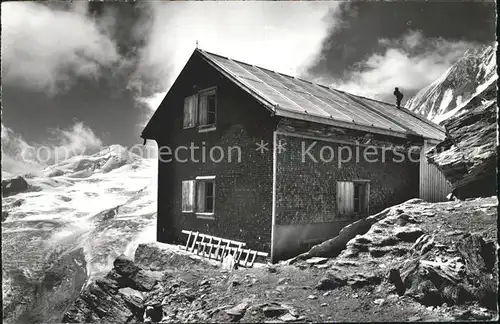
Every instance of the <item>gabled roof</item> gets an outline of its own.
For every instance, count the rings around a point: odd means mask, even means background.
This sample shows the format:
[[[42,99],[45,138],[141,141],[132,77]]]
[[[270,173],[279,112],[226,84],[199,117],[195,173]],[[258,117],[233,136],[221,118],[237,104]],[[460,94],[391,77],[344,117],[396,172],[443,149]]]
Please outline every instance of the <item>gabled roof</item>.
[[[441,140],[445,138],[444,128],[404,108],[398,108],[392,104],[351,94],[294,77],[289,76],[198,49],[195,49],[193,55],[198,54],[208,63],[246,92],[250,94],[276,115],[291,118],[347,128],[362,130],[369,132],[401,137],[414,136],[421,136],[426,139]],[[152,120],[157,114],[155,113],[140,137],[147,138],[146,134]]]
[[[279,116],[288,117],[344,127],[362,129],[378,133],[387,133],[400,136],[413,135],[431,139],[441,140],[445,138],[444,128],[404,108],[399,109],[392,104],[351,94],[318,84],[272,71],[201,50],[196,49],[209,63]]]

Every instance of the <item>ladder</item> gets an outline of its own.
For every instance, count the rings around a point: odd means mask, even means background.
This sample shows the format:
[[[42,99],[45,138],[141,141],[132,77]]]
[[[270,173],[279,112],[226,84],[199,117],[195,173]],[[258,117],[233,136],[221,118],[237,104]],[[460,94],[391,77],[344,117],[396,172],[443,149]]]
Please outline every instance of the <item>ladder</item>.
[[[240,266],[245,267],[252,267],[257,257],[267,257],[269,253],[244,248],[246,243],[238,241],[226,239],[197,232],[182,230],[182,233],[188,235],[185,245],[177,245],[181,249],[209,259],[217,260],[222,262],[223,258],[230,254],[234,257],[234,262]]]

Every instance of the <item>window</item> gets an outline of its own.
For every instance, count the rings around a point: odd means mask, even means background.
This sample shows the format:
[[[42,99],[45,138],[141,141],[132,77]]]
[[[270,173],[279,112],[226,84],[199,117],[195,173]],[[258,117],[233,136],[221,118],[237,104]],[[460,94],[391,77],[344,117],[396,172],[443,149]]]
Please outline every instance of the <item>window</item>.
[[[369,187],[370,185],[369,180],[356,180],[352,181],[337,181],[337,210],[339,216],[344,216],[367,215],[369,211]]]
[[[198,93],[185,98],[184,103],[184,116],[183,125],[184,129],[191,128],[198,126],[199,131],[207,131],[215,129],[217,104],[216,89],[214,86],[214,88],[206,89],[199,92]]]
[[[215,126],[216,118],[216,99],[215,88],[210,90],[201,92],[199,96],[199,104],[200,108],[199,115],[199,124],[200,128],[212,127]]]
[[[199,218],[213,218],[215,203],[215,176],[199,176],[194,180],[182,181],[182,212],[195,212]]]

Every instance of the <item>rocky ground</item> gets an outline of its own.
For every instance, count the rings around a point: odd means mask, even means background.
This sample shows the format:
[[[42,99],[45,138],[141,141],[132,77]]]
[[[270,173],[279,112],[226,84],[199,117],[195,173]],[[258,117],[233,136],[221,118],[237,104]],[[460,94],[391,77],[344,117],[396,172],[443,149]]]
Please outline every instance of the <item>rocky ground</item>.
[[[274,265],[269,264],[250,269],[222,270],[218,264],[181,252],[172,246],[161,244],[144,244],[139,246],[132,261],[122,256],[115,260],[113,269],[104,277],[90,283],[64,315],[64,322],[116,321],[121,322],[260,322],[391,321],[440,321],[463,320],[493,321],[498,318],[496,304],[497,281],[496,243],[497,198],[492,197],[432,204],[416,199],[387,209],[382,212],[348,226],[336,237],[317,246],[296,258]]]

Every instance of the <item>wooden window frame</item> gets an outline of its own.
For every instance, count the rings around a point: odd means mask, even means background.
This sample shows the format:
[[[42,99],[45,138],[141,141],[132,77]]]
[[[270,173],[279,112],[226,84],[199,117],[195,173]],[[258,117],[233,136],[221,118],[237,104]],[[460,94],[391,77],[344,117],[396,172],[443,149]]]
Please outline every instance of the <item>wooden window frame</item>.
[[[191,210],[184,210],[184,191],[182,191],[182,195],[181,199],[182,203],[182,213],[187,214],[187,213],[191,214],[195,214],[197,218],[204,219],[215,219],[215,212],[216,204],[215,206],[216,198],[216,189],[215,176],[198,176],[193,180],[183,180],[182,183],[186,182],[193,181],[194,190],[193,188],[194,194],[192,208]],[[212,212],[202,211],[198,210],[201,206],[199,203],[199,184],[203,182],[204,183],[212,183],[213,188],[212,195]],[[202,198],[207,200],[206,196]],[[203,203],[206,204],[206,201]]]
[[[218,109],[218,102],[217,87],[216,86],[208,88],[199,91],[198,94],[198,132],[207,132],[211,131],[216,130],[217,119],[218,115],[217,113]],[[205,112],[201,109],[202,105],[202,100],[206,100],[203,98],[207,98],[213,94],[215,101],[214,122],[209,124],[201,124],[200,120],[202,119],[201,114]],[[208,120],[208,100],[205,108],[207,116],[206,117]]]
[[[188,129],[197,128],[199,132],[207,132],[211,131],[216,130],[217,119],[218,115],[218,91],[217,86],[211,86],[213,87],[206,88],[199,91],[184,98],[183,117],[182,121],[183,125],[183,129]],[[201,124],[202,117],[201,116],[204,110],[202,110],[202,101],[203,99],[213,95],[215,100],[214,122],[209,124]],[[193,124],[186,125],[186,101],[190,98],[194,98],[195,105],[192,114],[194,120]],[[204,118],[208,118],[209,111],[208,110],[208,99],[205,107],[207,116]]]
[[[369,215],[369,207],[370,185],[371,180],[365,179],[355,179],[351,180],[338,180],[337,183],[336,202],[337,200],[337,214],[339,218],[357,218],[361,216]],[[341,202],[344,198],[339,191],[340,183],[348,183],[352,185],[352,210],[345,213],[341,210]],[[364,189],[364,194],[359,196],[356,200],[356,188],[360,186]],[[361,199],[363,199],[362,206],[361,206]],[[358,206],[356,208],[356,202]]]
[[[215,199],[216,195],[215,180],[215,176],[197,176],[196,179],[196,195],[195,199],[196,203],[196,210],[195,215],[196,213],[197,218],[212,219],[214,219],[215,211]],[[198,199],[198,183],[203,181],[204,183],[208,182],[212,183],[213,187],[212,200],[212,212],[200,211],[199,212]],[[206,196],[204,198],[206,201]]]

